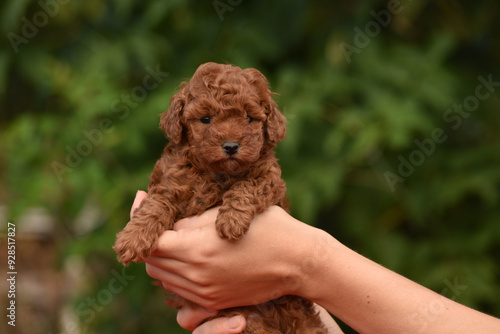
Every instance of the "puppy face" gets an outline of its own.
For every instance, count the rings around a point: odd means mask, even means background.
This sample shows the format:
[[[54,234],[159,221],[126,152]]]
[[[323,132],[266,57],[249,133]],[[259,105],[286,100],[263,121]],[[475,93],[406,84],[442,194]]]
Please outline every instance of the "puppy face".
[[[236,66],[208,63],[199,67],[189,82],[184,84],[180,91],[172,97],[169,110],[162,115],[161,124],[171,141],[179,145],[187,145],[191,154],[203,168],[216,173],[224,172],[231,174],[237,174],[245,171],[262,156],[265,151],[272,148],[275,144],[284,138],[285,132],[285,118],[277,108],[273,100],[265,77],[258,71],[254,69],[243,70]]]
[[[185,113],[185,120],[187,128],[188,145],[196,157],[212,172],[224,172],[235,174],[246,170],[250,164],[258,160],[264,145],[264,123],[266,119],[265,108],[259,104],[259,101],[249,97],[239,97],[233,94],[227,94],[218,99],[214,99],[209,97],[193,101],[186,106]]]

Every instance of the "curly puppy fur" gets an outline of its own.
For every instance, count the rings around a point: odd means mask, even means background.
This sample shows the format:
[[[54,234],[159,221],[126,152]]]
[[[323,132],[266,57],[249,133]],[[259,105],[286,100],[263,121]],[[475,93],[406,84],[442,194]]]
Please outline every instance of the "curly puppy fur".
[[[147,197],[135,212],[132,219],[118,235],[114,248],[120,262],[127,266],[130,262],[141,262],[155,250],[158,237],[164,230],[172,229],[176,221],[189,216],[200,214],[213,206],[220,206],[215,228],[222,238],[235,241],[243,237],[255,215],[274,204],[288,209],[285,184],[281,177],[281,170],[273,151],[274,146],[286,136],[285,118],[276,106],[264,75],[255,69],[242,69],[236,66],[207,63],[200,66],[188,82],[183,82],[179,91],[171,98],[169,109],[161,115],[160,128],[166,132],[169,142],[151,174]],[[248,323],[245,333],[261,334],[268,333],[285,333],[314,334],[327,333],[310,301],[294,296],[288,296],[260,305],[223,310],[220,316],[238,313],[246,316]],[[170,304],[179,307],[188,302],[177,296]]]

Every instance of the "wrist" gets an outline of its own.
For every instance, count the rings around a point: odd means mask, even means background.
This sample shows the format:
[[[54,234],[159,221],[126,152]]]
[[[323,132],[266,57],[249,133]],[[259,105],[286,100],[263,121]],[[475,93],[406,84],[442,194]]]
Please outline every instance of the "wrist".
[[[329,285],[327,283],[329,277],[334,256],[344,246],[332,236],[326,232],[322,230],[299,221],[287,214],[277,217],[287,219],[288,231],[290,235],[289,243],[285,247],[286,253],[282,262],[284,269],[281,274],[281,279],[282,283],[281,287],[288,295],[297,295],[308,299],[318,303],[324,295],[324,287]]]
[[[307,250],[297,257],[296,268],[296,290],[291,293],[308,299],[315,303],[324,307],[329,304],[328,300],[332,297],[332,290],[336,285],[337,273],[343,269],[342,260],[346,247],[331,235],[324,231],[311,226],[307,227],[311,229],[310,236],[305,241],[307,244]]]
[[[310,227],[314,230],[309,241],[309,250],[300,258],[299,265],[299,271],[301,279],[300,289],[297,294],[314,302],[321,305],[322,300],[325,296],[325,287],[331,287],[329,280],[331,273],[334,256],[343,245],[325,231],[312,227]]]
[[[299,221],[275,205],[257,216],[249,233],[261,234],[266,240],[261,247],[262,254],[268,254],[263,258],[267,281],[272,282],[273,289],[267,291],[265,300],[270,300],[286,295],[297,295],[312,300],[319,304],[316,300],[323,295],[326,287],[333,256],[342,245],[333,237],[324,231]]]

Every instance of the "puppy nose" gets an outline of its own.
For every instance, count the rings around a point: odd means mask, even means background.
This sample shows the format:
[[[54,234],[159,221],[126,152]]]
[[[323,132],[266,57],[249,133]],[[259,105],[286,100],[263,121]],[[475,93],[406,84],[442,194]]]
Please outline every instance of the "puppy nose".
[[[224,142],[222,146],[225,152],[229,155],[233,155],[237,153],[239,146],[239,144],[235,142]]]

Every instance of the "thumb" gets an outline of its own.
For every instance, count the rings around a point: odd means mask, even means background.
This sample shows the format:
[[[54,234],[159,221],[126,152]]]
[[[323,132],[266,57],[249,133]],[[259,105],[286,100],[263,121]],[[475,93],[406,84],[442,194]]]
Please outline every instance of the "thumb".
[[[146,192],[139,190],[138,190],[131,209],[130,214],[130,215],[131,220],[137,208],[138,208],[140,204],[148,195]]]
[[[246,325],[246,319],[241,315],[237,315],[229,318],[224,317],[222,318],[217,318],[207,322],[198,327],[192,334],[234,334],[241,333],[244,329]]]

